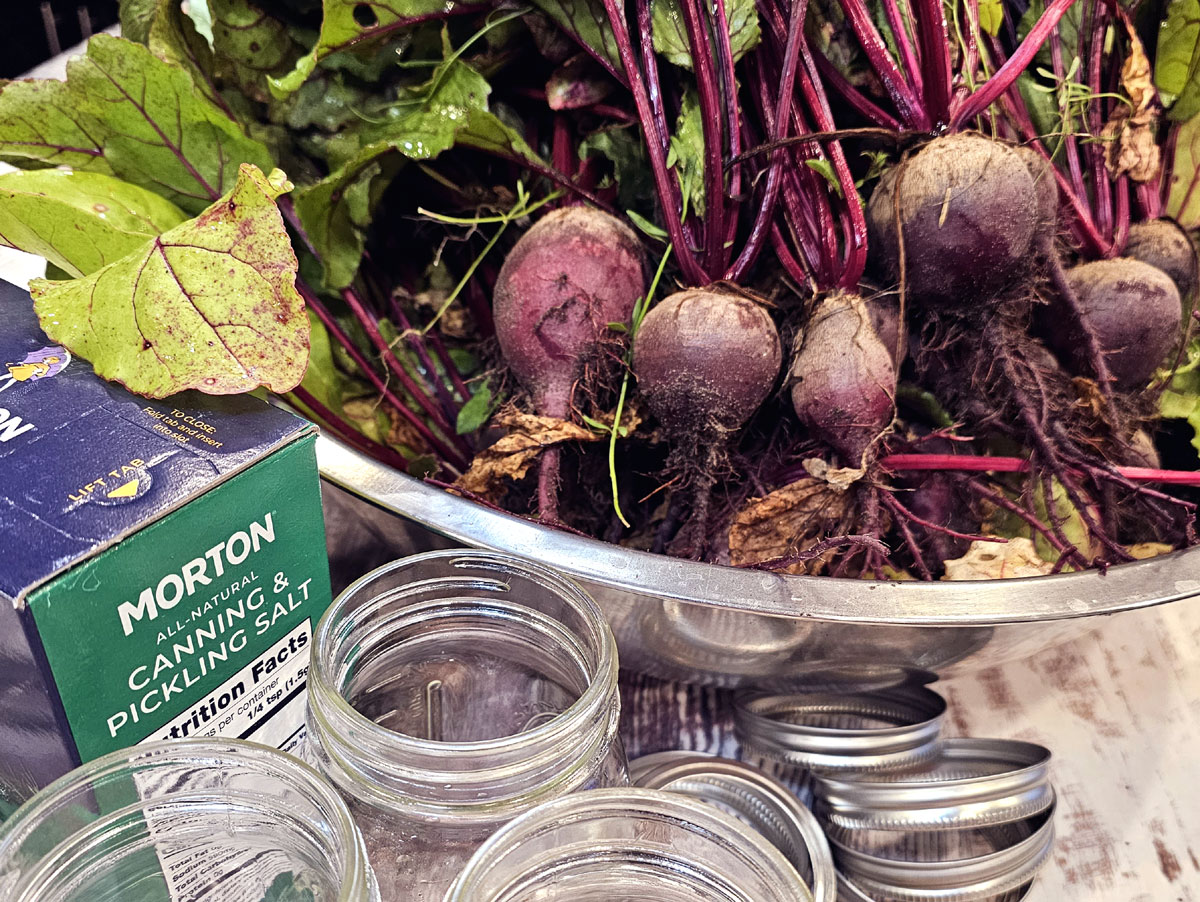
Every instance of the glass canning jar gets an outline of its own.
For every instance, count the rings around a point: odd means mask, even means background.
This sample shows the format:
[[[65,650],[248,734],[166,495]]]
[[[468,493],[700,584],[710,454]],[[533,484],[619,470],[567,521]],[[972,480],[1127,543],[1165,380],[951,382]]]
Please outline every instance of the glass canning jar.
[[[234,740],[197,739],[151,743],[114,752],[71,771],[26,802],[0,829],[0,899],[4,902],[262,902],[266,899],[310,899],[314,902],[379,902],[362,839],[339,795],[308,765],[272,748]]]
[[[811,892],[780,850],[734,816],[710,804],[663,790],[622,788],[598,790],[552,801],[514,820],[491,837],[470,860],[445,897],[445,902],[658,902],[812,902]]]
[[[480,551],[451,550],[408,557],[380,568],[348,587],[319,622],[308,686],[308,756],[345,797],[364,837],[384,902],[438,902],[475,849],[502,824],[545,801],[590,788],[627,784],[627,764],[618,734],[619,706],[615,641],[596,603],[578,586],[551,571],[516,558]]]

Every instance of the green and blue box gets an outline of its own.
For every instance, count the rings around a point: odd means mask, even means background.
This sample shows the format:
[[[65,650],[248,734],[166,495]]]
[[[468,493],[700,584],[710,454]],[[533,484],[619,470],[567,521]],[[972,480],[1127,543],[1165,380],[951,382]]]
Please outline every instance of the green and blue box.
[[[27,291],[0,281],[0,819],[37,789],[76,765],[116,749],[158,739],[216,735],[249,739],[290,750],[302,739],[305,682],[314,626],[331,599],[315,450],[315,427],[290,413],[245,396],[216,398],[189,392],[160,401],[138,397],[97,377],[90,366],[47,339],[38,326]]]

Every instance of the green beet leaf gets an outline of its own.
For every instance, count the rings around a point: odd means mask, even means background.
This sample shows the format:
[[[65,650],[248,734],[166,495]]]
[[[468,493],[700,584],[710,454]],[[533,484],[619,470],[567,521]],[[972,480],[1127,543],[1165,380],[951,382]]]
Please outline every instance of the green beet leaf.
[[[1168,194],[1165,207],[1167,215],[1173,217],[1187,230],[1200,229],[1200,114],[1183,123],[1178,129],[1172,168],[1168,182]]]
[[[1196,340],[1189,348],[1187,362],[1180,366],[1160,401],[1160,413],[1164,418],[1185,420],[1193,430],[1192,445],[1200,453],[1200,340]]]
[[[563,29],[571,34],[596,57],[605,61],[618,73],[624,72],[616,41],[611,28],[603,0],[533,0],[534,5]]]
[[[236,118],[230,101],[217,84],[217,69],[210,43],[198,30],[192,18],[184,12],[178,0],[158,0],[157,7],[150,25],[146,43],[151,51],[163,61],[183,69],[190,77],[195,87],[202,92],[205,98],[232,118]]]
[[[376,0],[370,4],[355,0],[323,0],[323,19],[317,43],[309,53],[298,60],[293,70],[282,77],[270,79],[271,92],[281,98],[297,90],[312,73],[322,60],[359,42],[390,34],[404,27],[434,16],[443,15],[455,6],[473,5],[477,0],[466,2],[451,0]]]
[[[456,432],[460,435],[470,434],[482,427],[499,406],[493,392],[490,379],[485,379],[478,387],[473,395],[462,407],[459,412],[456,423]]]
[[[0,87],[0,158],[17,166],[69,166],[73,169],[111,173],[112,169],[104,155],[103,140],[108,131],[100,120],[77,105],[77,91],[66,83],[54,80],[29,80],[3,83]]]
[[[141,249],[85,277],[68,282],[33,281],[31,291],[42,328],[50,338],[92,362],[97,374],[149,397],[163,397],[190,388],[216,395],[251,391],[261,385],[278,392],[290,391],[303,377],[309,354],[309,329],[303,302],[295,287],[297,263],[275,199],[291,187],[278,169],[269,176],[245,163],[231,192],[203,212],[146,242]]]
[[[651,0],[653,44],[655,50],[673,64],[691,70],[692,66],[691,50],[684,16],[678,0]],[[760,42],[760,29],[754,0],[727,0],[725,7],[726,20],[729,30],[731,47],[735,61],[739,60]]]
[[[590,134],[579,144],[578,153],[581,160],[599,156],[608,160],[612,169],[612,177],[602,186],[607,187],[611,184],[616,187],[619,205],[626,210],[644,205],[648,214],[652,213],[653,183],[645,146],[639,133],[631,127],[610,127]]]
[[[1079,40],[1083,13],[1083,4],[1074,3],[1064,14],[1056,27],[1062,42],[1064,70],[1069,72],[1075,59]],[[1045,11],[1046,5],[1044,0],[1032,0],[1018,25],[1018,39],[1023,40]],[[1032,68],[1052,70],[1053,65],[1050,41],[1045,41],[1037,51]]]
[[[979,24],[983,31],[992,36],[998,35],[1004,20],[1003,4],[1001,0],[980,0],[978,6]]]
[[[704,146],[703,125],[698,97],[695,91],[688,91],[683,97],[675,134],[670,138],[667,165],[675,170],[681,189],[685,216],[690,210],[702,217],[705,211]]]
[[[127,39],[145,44],[148,40],[151,23],[155,15],[158,0],[121,0],[119,12],[119,18],[121,34]]]
[[[362,130],[364,145],[354,156],[326,178],[297,194],[296,208],[308,236],[324,266],[326,286],[341,289],[352,281],[360,263],[375,201],[406,160],[429,160],[458,144],[517,159],[536,161],[538,157],[517,133],[486,108],[490,87],[482,76],[465,63],[453,58],[438,66],[430,80],[386,110],[381,121]]]
[[[191,214],[198,212],[230,190],[243,161],[270,170],[270,155],[262,144],[247,137],[239,126],[197,87],[186,70],[156,57],[147,47],[101,33],[90,40],[86,55],[69,61],[66,81],[11,82],[0,89],[0,157],[111,173],[157,193]]]
[[[1200,0],[1171,0],[1165,18],[1160,22],[1154,73],[1154,81],[1164,105],[1170,108],[1169,117],[1176,121],[1185,121],[1200,113]]]
[[[0,244],[41,256],[74,277],[87,275],[143,247],[147,240],[187,219],[177,207],[154,193],[102,173],[47,169],[0,174]]]
[[[262,169],[271,169],[270,155],[261,143],[251,140],[223,110],[198,93],[188,73],[155,57],[146,47],[106,35],[97,35],[89,42],[87,55],[68,64],[68,84],[77,107],[105,124],[104,155],[116,175],[161,194],[188,212],[197,213],[233,187],[240,163],[251,163]]]
[[[222,75],[237,86],[246,95],[263,102],[271,100],[267,78],[285,76],[294,66],[304,51],[294,40],[287,26],[248,0],[207,0],[212,21],[213,53]]]

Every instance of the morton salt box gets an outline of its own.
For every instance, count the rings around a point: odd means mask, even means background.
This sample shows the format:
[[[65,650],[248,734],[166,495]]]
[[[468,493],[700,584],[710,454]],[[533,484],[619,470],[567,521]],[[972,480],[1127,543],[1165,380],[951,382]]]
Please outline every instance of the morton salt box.
[[[331,601],[312,424],[249,396],[217,398],[187,392],[161,401],[142,399],[97,377],[90,366],[47,339],[39,328],[28,292],[0,281],[0,819],[38,788],[72,767],[118,748],[160,739],[221,735],[292,749],[302,736],[305,684],[313,626]]]

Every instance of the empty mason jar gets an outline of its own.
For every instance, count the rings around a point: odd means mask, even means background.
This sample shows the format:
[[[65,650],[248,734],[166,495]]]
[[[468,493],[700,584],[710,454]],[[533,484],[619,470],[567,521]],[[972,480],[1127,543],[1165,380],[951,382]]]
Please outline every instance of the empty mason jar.
[[[308,755],[343,794],[365,838],[384,902],[437,902],[476,848],[502,824],[542,802],[586,789],[627,783],[627,766],[618,734],[619,703],[615,641],[595,602],[575,584],[535,564],[488,552],[453,550],[405,558],[366,575],[341,594],[318,625],[308,687]]]
[[[7,902],[262,902],[266,899],[305,899],[314,902],[379,902],[362,840],[342,799],[309,765],[271,748],[233,740],[203,740],[152,743],[115,752],[71,771],[26,802],[0,829],[0,900]]]
[[[474,855],[445,897],[445,902],[644,902],[811,902],[812,895],[784,854],[740,820],[705,802],[661,790],[623,788],[599,790],[556,800],[525,814],[497,832]]]

